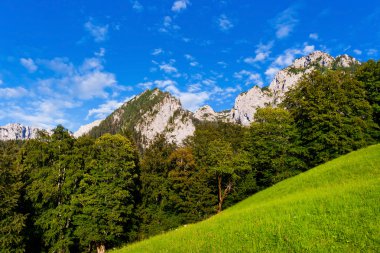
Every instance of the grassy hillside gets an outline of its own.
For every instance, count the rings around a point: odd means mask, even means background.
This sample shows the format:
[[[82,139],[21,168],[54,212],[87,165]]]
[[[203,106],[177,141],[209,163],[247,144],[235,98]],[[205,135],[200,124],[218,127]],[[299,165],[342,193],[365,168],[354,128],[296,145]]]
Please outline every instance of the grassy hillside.
[[[171,232],[137,243],[128,246],[113,252],[380,252],[380,145],[375,145],[346,155],[297,176],[284,181],[245,200],[215,216],[203,222],[186,226]]]

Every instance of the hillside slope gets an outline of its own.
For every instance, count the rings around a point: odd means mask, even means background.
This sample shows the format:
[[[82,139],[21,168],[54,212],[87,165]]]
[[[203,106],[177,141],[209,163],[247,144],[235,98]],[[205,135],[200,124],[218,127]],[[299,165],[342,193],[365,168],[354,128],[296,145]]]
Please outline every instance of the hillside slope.
[[[215,216],[203,222],[186,226],[171,232],[122,248],[113,252],[380,252],[380,145],[375,145],[346,155],[294,177],[286,180],[245,200]]]

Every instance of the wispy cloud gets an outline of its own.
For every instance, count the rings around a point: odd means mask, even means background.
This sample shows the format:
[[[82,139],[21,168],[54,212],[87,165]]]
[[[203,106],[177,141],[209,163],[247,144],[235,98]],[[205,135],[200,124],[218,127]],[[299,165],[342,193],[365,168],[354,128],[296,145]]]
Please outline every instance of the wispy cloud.
[[[189,61],[189,65],[193,67],[195,67],[199,65],[199,64],[193,56],[189,54],[185,54],[184,57]]]
[[[376,55],[378,52],[378,50],[376,49],[368,49],[367,51],[367,55],[372,56]]]
[[[133,0],[132,2],[131,0],[132,8],[137,12],[142,12],[144,9],[143,5],[138,1],[137,0]]]
[[[186,9],[190,5],[190,1],[186,0],[178,0],[174,2],[171,9],[174,12],[180,12]]]
[[[151,54],[151,55],[156,56],[161,54],[164,53],[163,49],[161,48],[157,48],[153,50]]]
[[[362,53],[362,51],[358,49],[354,49],[353,52],[358,55],[361,55]]]
[[[97,119],[103,119],[113,112],[116,109],[120,107],[123,103],[115,100],[110,100],[105,103],[100,105],[96,108],[90,109],[87,115],[86,119],[90,119],[89,118],[94,116]]]
[[[20,61],[21,65],[23,66],[31,73],[35,72],[38,68],[38,67],[35,63],[33,59],[29,58],[21,58]]]
[[[102,42],[106,40],[107,38],[108,33],[109,25],[97,25],[93,23],[93,20],[88,20],[84,25],[85,30],[90,33],[90,35],[94,38],[95,42]]]
[[[260,87],[264,86],[263,85],[263,82],[260,74],[250,71],[246,70],[242,70],[238,72],[236,72],[234,73],[234,77],[242,81],[243,81],[246,86],[251,85],[256,85]]]
[[[14,99],[24,97],[28,95],[28,91],[25,88],[21,87],[17,87],[13,88],[0,88],[0,98],[7,99]]]
[[[319,36],[318,33],[310,33],[309,36],[309,38],[314,40],[318,40]]]
[[[217,21],[218,25],[220,30],[225,32],[228,31],[234,27],[234,25],[230,19],[224,14],[223,14],[221,15],[220,15]]]
[[[176,68],[171,64],[173,63],[164,63],[160,65],[159,66],[160,70],[161,70],[168,74],[176,73],[178,72],[177,68]]]
[[[162,25],[160,25],[159,32],[166,33],[168,33],[176,31],[180,29],[180,27],[173,22],[173,18],[169,16],[165,16],[163,19]]]
[[[273,42],[269,42],[268,44],[264,44],[260,43],[255,51],[255,57],[248,57],[244,59],[244,62],[249,64],[253,64],[257,62],[262,62],[266,60],[269,56],[271,52],[270,49],[272,48],[273,44]]]
[[[274,21],[274,25],[276,32],[276,36],[279,40],[280,39],[287,37],[291,33],[298,22],[296,18],[296,12],[295,7],[290,7],[278,14]]]
[[[100,48],[99,51],[94,53],[95,56],[98,57],[104,57],[106,52],[105,48]]]
[[[152,71],[156,71],[158,67],[159,71],[160,70],[166,74],[170,74],[173,77],[179,77],[181,76],[178,70],[174,65],[176,61],[173,59],[168,60],[170,61],[164,61],[160,63],[153,60],[152,61],[153,64],[157,66],[157,68],[155,67],[152,69],[150,70]]]

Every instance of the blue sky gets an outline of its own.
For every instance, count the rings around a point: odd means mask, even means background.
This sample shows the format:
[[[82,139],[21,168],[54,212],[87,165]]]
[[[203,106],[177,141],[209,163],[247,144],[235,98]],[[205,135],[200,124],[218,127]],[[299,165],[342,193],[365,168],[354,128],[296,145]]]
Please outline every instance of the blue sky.
[[[223,1],[179,0],[150,1],[146,0],[114,0],[110,1],[88,0],[1,0],[0,8],[0,125],[15,122],[47,128],[62,124],[74,132],[79,126],[105,117],[125,101],[148,88],[158,87],[168,91],[180,98],[183,105],[188,109],[193,110],[208,103],[217,111],[231,108],[237,95],[256,85],[267,86],[276,71],[288,65],[295,59],[316,50],[322,50],[332,55],[349,54],[362,61],[380,58],[380,2],[375,0],[349,1],[273,1],[227,0]]]

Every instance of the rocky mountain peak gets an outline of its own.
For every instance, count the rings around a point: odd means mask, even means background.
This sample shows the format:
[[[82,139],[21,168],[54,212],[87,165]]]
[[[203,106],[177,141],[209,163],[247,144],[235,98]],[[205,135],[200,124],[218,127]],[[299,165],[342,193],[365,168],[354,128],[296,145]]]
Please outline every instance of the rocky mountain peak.
[[[179,100],[167,92],[163,92],[157,88],[153,90],[147,90],[125,103],[118,109],[116,110],[98,125],[91,129],[88,134],[96,137],[106,133],[118,133],[123,132],[128,133],[135,137],[142,148],[148,147],[157,135],[163,134],[169,142],[173,142],[180,145],[184,139],[193,134],[195,128],[193,121],[192,113],[183,108]]]
[[[313,65],[316,65],[324,67],[330,67],[334,60],[334,58],[328,54],[321,51],[315,51],[307,55],[295,60],[293,64],[289,67],[298,68],[307,68]]]
[[[299,58],[294,61],[293,64],[277,72],[272,81],[265,92],[256,86],[255,86],[247,92],[241,94],[236,98],[234,107],[232,110],[232,121],[245,125],[249,125],[253,120],[253,116],[259,107],[264,107],[269,104],[270,104],[275,106],[281,102],[286,92],[298,82],[304,75],[309,73],[317,68],[334,68],[338,67],[347,68],[360,63],[354,58],[347,55],[342,55],[335,58],[328,54],[321,51],[314,51],[308,55]]]
[[[264,90],[257,86],[255,86],[247,92],[241,94],[236,98],[234,107],[232,110],[231,115],[235,122],[239,123],[243,125],[249,125],[253,120],[254,112],[256,112],[257,108],[262,107],[271,103],[272,101],[272,96],[268,90]]]
[[[202,121],[202,120],[215,121],[217,120],[217,113],[213,110],[211,106],[207,105],[205,105],[198,109],[194,114],[194,118],[195,118]]]
[[[337,67],[348,68],[354,65],[357,65],[361,63],[356,59],[355,58],[350,56],[346,54],[342,54],[344,55],[340,55],[335,58],[335,62]]]
[[[11,123],[4,126],[0,126],[0,140],[6,141],[7,140],[24,140],[33,139],[37,137],[37,134],[40,129],[33,127],[29,126],[25,126],[21,124],[17,123]]]

